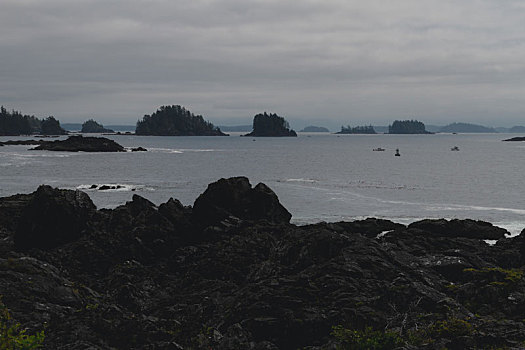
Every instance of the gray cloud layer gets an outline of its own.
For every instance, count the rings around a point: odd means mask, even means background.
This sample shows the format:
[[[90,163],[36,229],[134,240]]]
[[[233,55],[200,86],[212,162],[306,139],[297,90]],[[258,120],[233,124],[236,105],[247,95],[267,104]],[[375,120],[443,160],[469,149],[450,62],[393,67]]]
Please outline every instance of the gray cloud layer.
[[[104,122],[134,123],[143,114],[152,112],[161,104],[181,104],[213,121],[230,120],[249,121],[256,112],[267,110],[295,119],[334,120],[349,123],[387,123],[396,118],[416,117],[429,123],[441,124],[456,120],[495,124],[517,124],[525,115],[525,38],[523,31],[525,3],[511,0],[402,0],[398,1],[276,0],[255,1],[243,0],[205,1],[133,0],[1,0],[0,12],[0,103],[23,112],[40,115],[54,114],[63,121],[82,121],[92,116]]]

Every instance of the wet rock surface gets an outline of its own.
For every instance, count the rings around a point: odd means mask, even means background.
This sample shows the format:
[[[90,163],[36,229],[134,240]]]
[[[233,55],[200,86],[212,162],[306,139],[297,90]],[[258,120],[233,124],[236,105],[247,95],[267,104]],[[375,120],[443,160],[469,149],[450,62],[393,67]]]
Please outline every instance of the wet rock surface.
[[[333,326],[341,325],[350,330],[390,330],[403,339],[403,348],[416,349],[510,347],[521,348],[525,339],[525,283],[523,279],[525,233],[513,238],[505,238],[506,231],[486,223],[468,220],[424,220],[407,226],[373,218],[351,222],[323,223],[301,226],[290,224],[290,216],[273,191],[263,184],[253,187],[245,177],[218,180],[210,185],[191,208],[172,198],[159,206],[135,194],[132,200],[114,209],[96,209],[85,193],[42,186],[33,193],[0,198],[0,295],[13,317],[31,332],[45,330],[45,349],[277,349],[333,349],[341,340],[331,334]],[[492,247],[484,242],[488,237],[499,240]]]

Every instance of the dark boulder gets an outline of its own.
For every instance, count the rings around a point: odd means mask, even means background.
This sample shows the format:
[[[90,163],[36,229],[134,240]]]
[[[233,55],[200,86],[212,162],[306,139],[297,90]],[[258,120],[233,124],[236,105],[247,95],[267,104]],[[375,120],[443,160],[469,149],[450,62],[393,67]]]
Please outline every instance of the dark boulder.
[[[31,248],[48,249],[53,248],[66,243],[74,241],[82,235],[82,231],[87,228],[89,219],[95,213],[96,208],[88,195],[80,191],[66,190],[56,189],[46,185],[42,185],[37,190],[24,210],[14,236],[14,241],[18,250],[26,250]]]
[[[193,216],[195,223],[205,226],[217,224],[226,219],[233,217],[243,220],[254,221],[265,220],[271,223],[278,224],[289,223],[291,215],[280,203],[275,193],[266,185],[261,183],[253,188],[246,177],[235,177],[227,179],[222,179],[209,185],[206,191],[198,197],[194,204],[193,211]]]
[[[148,150],[142,147],[135,147],[137,148],[132,148],[131,151],[134,152],[144,152]]]
[[[488,222],[471,220],[470,219],[462,220],[454,219],[449,221],[445,219],[428,219],[415,222],[408,226],[409,229],[416,229],[430,233],[435,236],[450,237],[460,237],[476,239],[497,240],[506,237],[504,236],[510,232],[502,228],[495,226]]]

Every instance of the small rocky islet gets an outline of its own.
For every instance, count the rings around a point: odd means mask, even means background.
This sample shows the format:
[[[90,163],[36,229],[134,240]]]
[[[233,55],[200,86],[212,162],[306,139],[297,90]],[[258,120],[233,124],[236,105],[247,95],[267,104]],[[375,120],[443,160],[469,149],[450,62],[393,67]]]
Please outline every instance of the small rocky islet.
[[[110,139],[102,137],[85,137],[81,135],[73,135],[64,140],[56,140],[52,141],[42,140],[9,140],[4,142],[0,142],[0,146],[9,145],[36,145],[38,146],[31,149],[32,150],[42,150],[68,152],[126,152],[125,148],[116,142]],[[147,149],[140,147],[130,148],[131,152],[140,152],[147,151]]]
[[[407,226],[385,220],[371,218],[352,222],[321,223],[299,226],[290,223],[291,215],[281,204],[273,191],[262,183],[253,187],[245,176],[213,182],[192,206],[183,206],[176,198],[157,205],[135,194],[129,202],[113,209],[97,209],[86,193],[42,185],[33,193],[0,198],[0,285],[1,303],[29,335],[44,331],[43,347],[50,349],[306,349],[363,348],[364,344],[376,344],[376,348],[434,349],[521,348],[525,339],[525,283],[523,276],[525,257],[525,232],[510,239],[506,230],[481,221],[465,220],[423,220]],[[496,240],[490,245],[483,240]]]

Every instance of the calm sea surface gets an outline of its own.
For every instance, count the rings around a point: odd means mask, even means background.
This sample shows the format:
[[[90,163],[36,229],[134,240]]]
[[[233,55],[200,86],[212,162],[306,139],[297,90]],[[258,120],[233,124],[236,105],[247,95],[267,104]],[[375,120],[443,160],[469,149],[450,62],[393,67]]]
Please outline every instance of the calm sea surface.
[[[502,134],[367,135],[300,134],[298,138],[261,138],[239,137],[239,133],[229,137],[176,137],[108,136],[126,147],[144,146],[149,152],[107,153],[78,153],[30,151],[30,146],[0,146],[0,196],[32,192],[41,184],[49,184],[55,187],[85,190],[98,207],[114,207],[129,200],[134,192],[158,204],[174,196],[188,206],[205,190],[208,184],[222,177],[247,176],[253,185],[263,181],[276,192],[284,206],[291,212],[295,223],[347,220],[376,217],[407,223],[424,218],[468,218],[484,220],[506,228],[513,233],[519,233],[525,226],[525,143],[500,141],[517,135]],[[89,190],[92,184],[123,184],[123,189],[106,191]],[[0,137],[0,141],[11,139],[28,139],[21,137]],[[401,157],[394,157],[396,147],[400,150]],[[371,151],[378,147],[386,148],[384,152]],[[459,146],[460,152],[451,151],[452,146]]]

